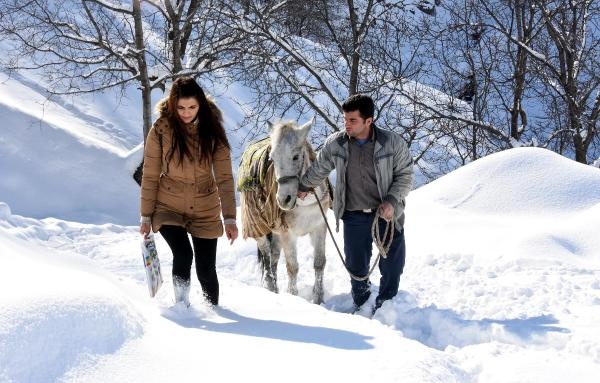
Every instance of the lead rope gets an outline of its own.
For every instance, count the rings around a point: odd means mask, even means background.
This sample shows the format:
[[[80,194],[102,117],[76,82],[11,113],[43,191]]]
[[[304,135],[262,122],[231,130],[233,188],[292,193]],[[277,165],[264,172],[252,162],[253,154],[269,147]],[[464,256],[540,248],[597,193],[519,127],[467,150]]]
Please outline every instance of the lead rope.
[[[383,240],[380,240],[380,234],[378,222],[380,215],[379,208],[376,212],[371,229],[371,233],[375,243],[379,251],[376,259],[366,276],[362,277],[356,276],[349,270],[343,257],[329,225],[324,211],[319,198],[315,192],[315,196],[329,233],[332,240],[335,246],[339,257],[341,261],[351,278],[357,281],[363,281],[368,280],[379,261],[381,257],[387,258],[387,254],[391,246],[395,229],[395,223],[393,219],[387,222],[384,232],[384,236]]]

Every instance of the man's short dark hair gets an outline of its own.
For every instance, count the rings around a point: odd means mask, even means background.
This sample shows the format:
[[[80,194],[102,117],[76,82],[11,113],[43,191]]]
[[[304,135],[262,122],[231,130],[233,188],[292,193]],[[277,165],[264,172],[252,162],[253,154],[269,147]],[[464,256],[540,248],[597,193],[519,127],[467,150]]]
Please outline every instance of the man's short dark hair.
[[[363,94],[354,94],[346,99],[342,104],[342,108],[344,112],[350,112],[358,110],[362,118],[366,119],[374,116],[374,103],[371,97]]]

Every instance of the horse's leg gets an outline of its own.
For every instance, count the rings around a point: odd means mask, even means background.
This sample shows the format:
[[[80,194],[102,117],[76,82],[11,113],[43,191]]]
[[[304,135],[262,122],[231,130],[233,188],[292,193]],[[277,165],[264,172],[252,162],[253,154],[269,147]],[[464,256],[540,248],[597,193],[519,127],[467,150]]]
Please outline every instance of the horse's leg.
[[[278,293],[277,278],[277,266],[280,255],[281,248],[279,242],[278,235],[271,233],[267,235],[256,239],[258,247],[257,251],[259,263],[261,266],[263,282],[266,288],[273,292]]]
[[[326,229],[322,224],[310,233],[311,242],[314,250],[314,260],[315,280],[313,290],[313,303],[319,304],[323,303],[324,290],[323,287],[323,279],[324,269],[326,262],[325,248],[326,240]]]
[[[288,275],[288,293],[296,296],[298,292],[297,287],[297,276],[299,268],[297,258],[296,245],[297,237],[289,231],[288,231],[281,235],[281,240],[286,262],[286,266]]]

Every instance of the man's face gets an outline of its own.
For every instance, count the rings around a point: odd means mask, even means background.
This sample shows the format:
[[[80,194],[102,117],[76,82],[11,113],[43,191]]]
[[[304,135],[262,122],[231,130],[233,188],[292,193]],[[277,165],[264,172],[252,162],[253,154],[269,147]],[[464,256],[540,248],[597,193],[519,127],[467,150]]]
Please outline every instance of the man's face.
[[[370,134],[370,126],[373,120],[371,117],[364,119],[361,116],[359,110],[354,110],[356,111],[343,112],[344,118],[344,126],[347,134],[351,137],[358,139],[364,139],[369,138]]]

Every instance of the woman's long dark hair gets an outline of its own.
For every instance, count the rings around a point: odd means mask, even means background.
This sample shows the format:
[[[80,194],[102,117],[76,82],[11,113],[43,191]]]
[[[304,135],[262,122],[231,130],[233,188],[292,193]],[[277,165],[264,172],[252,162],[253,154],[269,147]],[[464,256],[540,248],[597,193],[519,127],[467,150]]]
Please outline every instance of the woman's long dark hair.
[[[166,116],[173,131],[172,147],[167,155],[167,160],[171,159],[176,151],[178,153],[179,163],[183,164],[184,155],[191,159],[194,158],[185,139],[185,131],[184,124],[179,117],[177,110],[177,103],[180,98],[195,98],[199,105],[198,112],[196,118],[198,125],[198,134],[200,150],[200,162],[211,161],[217,147],[220,145],[230,148],[223,125],[222,116],[220,111],[213,102],[208,100],[203,90],[192,77],[180,77],[175,80],[170,90],[169,96],[166,101],[166,109],[161,112]]]

